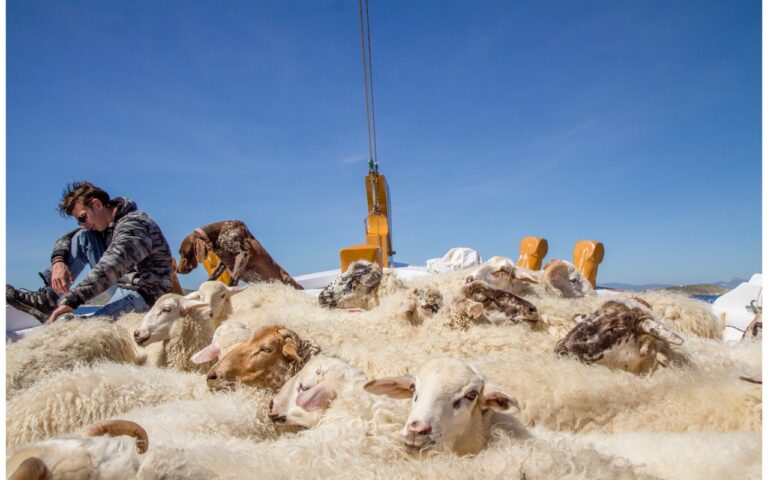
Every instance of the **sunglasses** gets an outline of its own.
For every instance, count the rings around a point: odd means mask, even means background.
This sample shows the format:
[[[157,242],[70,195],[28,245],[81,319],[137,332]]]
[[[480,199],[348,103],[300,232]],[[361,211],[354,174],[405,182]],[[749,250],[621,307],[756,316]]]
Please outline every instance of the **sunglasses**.
[[[78,225],[82,225],[87,221],[88,217],[88,212],[84,212],[76,218]]]

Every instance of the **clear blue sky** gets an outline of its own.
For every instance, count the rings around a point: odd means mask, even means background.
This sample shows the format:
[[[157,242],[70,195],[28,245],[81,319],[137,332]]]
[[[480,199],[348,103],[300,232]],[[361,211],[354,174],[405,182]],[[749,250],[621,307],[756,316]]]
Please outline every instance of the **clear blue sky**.
[[[517,258],[520,238],[530,235],[548,238],[551,258],[571,258],[575,240],[598,239],[607,247],[598,282],[691,283],[747,277],[761,268],[761,4],[757,1],[417,1],[373,1],[370,5],[379,161],[391,185],[394,241],[398,261],[422,263],[456,246],[474,247],[486,258],[497,254]],[[75,224],[54,211],[64,185],[71,180],[88,179],[116,196],[130,196],[161,225],[176,256],[181,239],[199,225],[231,218],[244,220],[277,261],[294,275],[338,267],[338,249],[362,241],[367,147],[357,1],[7,1],[7,281],[19,287],[38,288],[36,272],[46,266],[55,239]],[[204,275],[200,271],[181,278],[183,286],[194,288]]]

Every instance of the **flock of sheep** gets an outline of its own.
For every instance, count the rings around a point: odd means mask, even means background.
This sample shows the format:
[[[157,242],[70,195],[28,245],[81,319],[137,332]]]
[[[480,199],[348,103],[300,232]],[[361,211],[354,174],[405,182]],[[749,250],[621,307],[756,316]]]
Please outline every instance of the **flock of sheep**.
[[[554,261],[542,271],[526,271],[505,258],[495,257],[477,268],[404,280],[372,263],[357,262],[316,297],[278,282],[235,287],[208,281],[187,296],[165,295],[145,315],[128,314],[113,322],[94,318],[56,323],[6,345],[6,468],[10,478],[146,479],[339,478],[667,478],[760,478],[762,386],[742,380],[761,369],[761,341],[747,339],[734,345],[722,342],[722,326],[705,303],[667,292],[601,295],[568,262]]]

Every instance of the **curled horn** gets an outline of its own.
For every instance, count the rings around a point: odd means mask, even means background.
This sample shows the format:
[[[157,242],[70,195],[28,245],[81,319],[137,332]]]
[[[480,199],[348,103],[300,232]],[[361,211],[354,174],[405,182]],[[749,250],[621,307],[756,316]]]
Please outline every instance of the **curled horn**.
[[[106,435],[115,436],[127,435],[136,438],[136,446],[140,454],[147,451],[149,442],[146,431],[137,423],[125,420],[113,420],[98,423],[90,426],[86,429],[84,434],[89,437]]]
[[[685,341],[681,337],[669,330],[658,322],[650,318],[646,318],[640,322],[638,326],[641,331],[658,339],[676,345],[680,345]]]
[[[29,457],[23,461],[13,473],[9,476],[9,480],[47,480],[51,478],[51,473],[43,461],[37,457]]]

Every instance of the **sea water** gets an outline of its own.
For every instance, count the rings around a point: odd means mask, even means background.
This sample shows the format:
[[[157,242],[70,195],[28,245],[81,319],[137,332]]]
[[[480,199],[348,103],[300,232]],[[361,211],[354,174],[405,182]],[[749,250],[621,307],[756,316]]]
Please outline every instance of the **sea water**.
[[[711,304],[712,303],[718,298],[721,296],[719,295],[693,295],[692,298],[695,298],[706,302]]]

